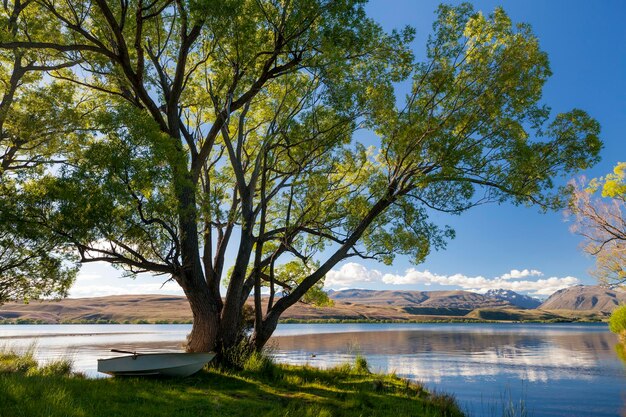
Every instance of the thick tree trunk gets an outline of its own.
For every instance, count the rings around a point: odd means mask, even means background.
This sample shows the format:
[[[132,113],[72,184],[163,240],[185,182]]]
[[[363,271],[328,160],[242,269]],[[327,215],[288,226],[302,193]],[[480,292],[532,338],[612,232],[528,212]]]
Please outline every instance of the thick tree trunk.
[[[198,234],[195,189],[189,173],[185,173],[182,181],[178,181],[176,185],[179,202],[179,211],[180,247],[182,263],[180,270],[180,275],[175,278],[183,289],[188,300],[193,314],[193,323],[191,333],[188,335],[186,349],[191,352],[205,352],[215,350],[219,343],[220,316],[222,304],[219,288],[208,285],[202,267]]]
[[[214,351],[217,346],[219,338],[218,332],[220,327],[220,304],[216,300],[212,300],[208,289],[186,289],[185,293],[189,301],[193,316],[193,323],[191,332],[187,338],[186,350],[190,352],[203,352]]]

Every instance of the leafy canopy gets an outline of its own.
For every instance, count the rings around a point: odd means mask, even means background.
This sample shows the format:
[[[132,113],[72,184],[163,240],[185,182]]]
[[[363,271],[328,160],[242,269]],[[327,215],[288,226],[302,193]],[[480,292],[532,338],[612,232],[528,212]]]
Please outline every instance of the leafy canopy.
[[[41,177],[49,166],[62,158],[58,151],[82,136],[78,114],[75,110],[76,90],[73,85],[46,79],[43,71],[74,65],[70,63],[52,64],[39,54],[31,51],[0,49],[0,146],[0,304],[8,300],[25,300],[42,297],[65,296],[73,281],[77,267],[64,239],[60,239],[48,230],[29,223],[20,222],[20,215],[24,207],[17,195],[22,192],[24,184]],[[31,21],[30,30],[31,36],[47,36],[53,40],[57,34],[49,22],[37,20],[31,9],[25,11],[24,4],[4,2],[0,8],[0,40],[11,39],[20,31],[20,19]]]

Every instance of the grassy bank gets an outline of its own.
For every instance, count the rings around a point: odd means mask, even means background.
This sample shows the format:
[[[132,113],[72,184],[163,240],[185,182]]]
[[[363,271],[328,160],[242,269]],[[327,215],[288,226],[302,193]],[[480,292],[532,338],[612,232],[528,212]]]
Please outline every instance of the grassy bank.
[[[0,355],[0,417],[105,416],[109,417],[120,416],[286,416],[302,417],[343,416],[433,416],[463,416],[451,396],[429,393],[421,386],[393,376],[373,374],[368,371],[364,359],[358,358],[354,365],[347,364],[330,370],[322,370],[310,367],[277,365],[261,356],[252,357],[241,371],[207,369],[191,377],[183,379],[86,379],[78,375],[68,374],[67,367],[60,366],[64,361],[40,366],[30,358],[6,352]]]

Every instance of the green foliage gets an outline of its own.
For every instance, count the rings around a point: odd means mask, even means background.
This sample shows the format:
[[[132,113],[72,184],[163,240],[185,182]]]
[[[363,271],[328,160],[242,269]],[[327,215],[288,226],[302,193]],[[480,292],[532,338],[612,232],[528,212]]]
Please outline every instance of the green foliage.
[[[397,112],[390,118],[387,112],[379,123],[386,160],[396,169],[414,169],[415,198],[429,206],[458,213],[466,209],[478,187],[491,183],[486,199],[498,201],[510,200],[516,203],[536,202],[550,208],[562,204],[558,196],[546,194],[555,175],[586,167],[596,161],[601,144],[598,138],[599,128],[597,122],[578,109],[558,116],[546,127],[542,127],[549,114],[548,109],[539,103],[542,87],[550,73],[546,54],[539,49],[538,41],[526,25],[513,25],[501,8],[488,17],[474,11],[469,4],[456,7],[442,6],[427,47],[428,61],[417,65],[414,75],[414,85],[407,111]]]
[[[5,229],[0,231],[0,246],[2,250],[0,257],[0,304],[6,301],[11,300],[28,302],[30,300],[45,297],[64,297],[74,281],[77,270],[76,264],[70,261],[72,257],[65,251],[58,252],[57,241],[51,241],[40,235],[42,240],[34,240],[21,234],[15,234]],[[32,232],[27,234],[32,236]]]
[[[609,321],[609,327],[610,331],[618,335],[623,338],[626,337],[626,305],[623,305],[616,308],[611,314]]]
[[[19,187],[9,174],[0,173],[0,249],[0,303],[10,300],[27,302],[32,299],[59,297],[65,296],[75,278],[77,270],[76,257],[70,252],[70,248],[67,242],[44,227],[40,227],[36,222],[30,222],[24,223],[20,217],[24,212],[24,202],[17,198]],[[19,176],[26,176],[25,172],[19,172]]]
[[[601,188],[602,197],[607,197],[625,200],[626,198],[626,162],[619,162],[614,168],[612,173],[600,178],[591,180],[586,191],[592,193]]]
[[[312,273],[319,268],[319,263],[311,262],[305,265],[299,260],[294,260],[276,268],[275,275],[279,281],[287,284],[292,288],[296,287],[300,284]],[[324,283],[323,279],[313,285],[302,298],[303,302],[312,304],[319,307],[332,306],[334,302],[323,289]]]
[[[0,304],[8,300],[25,301],[45,297],[63,297],[74,280],[77,268],[74,257],[67,251],[66,241],[33,221],[24,224],[20,216],[24,207],[17,197],[24,181],[37,179],[59,158],[59,150],[84,137],[80,117],[86,106],[76,102],[76,86],[59,80],[47,80],[43,72],[51,68],[46,58],[35,52],[1,49],[0,54],[0,82],[3,86],[0,93]],[[33,5],[27,10],[18,2],[4,2],[0,12],[0,42],[14,41],[20,29],[27,25],[33,36],[46,36],[50,42],[58,39],[59,32],[48,19],[36,20],[40,7]]]

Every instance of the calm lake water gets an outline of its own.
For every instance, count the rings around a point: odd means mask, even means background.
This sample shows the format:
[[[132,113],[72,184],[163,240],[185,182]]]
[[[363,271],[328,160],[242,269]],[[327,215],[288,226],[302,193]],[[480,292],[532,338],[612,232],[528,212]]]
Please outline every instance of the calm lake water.
[[[530,417],[578,416],[583,417],[626,416],[626,365],[619,360],[615,352],[616,337],[609,333],[605,324],[383,324],[281,324],[271,343],[275,357],[281,362],[297,364],[307,363],[319,367],[327,367],[353,360],[356,353],[364,355],[373,370],[387,372],[420,381],[433,390],[452,393],[472,416],[501,416],[504,403],[522,401]],[[190,325],[0,325],[0,346],[24,349],[36,342],[38,359],[43,360],[65,356],[73,357],[75,368],[97,378],[96,359],[114,356],[108,349],[159,351],[180,350]]]

